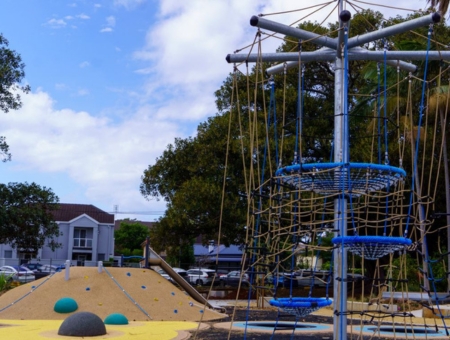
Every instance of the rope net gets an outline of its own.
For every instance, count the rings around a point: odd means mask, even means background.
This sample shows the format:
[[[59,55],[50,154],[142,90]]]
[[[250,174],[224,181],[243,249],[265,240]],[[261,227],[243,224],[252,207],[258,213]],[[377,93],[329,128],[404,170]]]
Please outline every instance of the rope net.
[[[232,124],[239,127],[239,136],[233,139],[241,144],[243,169],[246,192],[240,196],[248,202],[245,249],[242,269],[252,274],[255,279],[257,294],[272,296],[271,304],[298,317],[306,315],[324,306],[313,300],[319,295],[328,303],[333,286],[345,282],[349,300],[333,304],[333,314],[371,322],[378,330],[387,318],[401,317],[406,326],[412,326],[411,311],[424,307],[430,310],[443,303],[440,293],[446,293],[448,277],[447,227],[450,221],[436,218],[436,212],[445,211],[446,185],[444,160],[447,156],[446,122],[450,96],[450,86],[441,84],[441,79],[450,78],[449,68],[443,63],[430,61],[428,72],[422,62],[416,75],[388,65],[387,61],[376,63],[349,62],[353,85],[348,94],[347,111],[334,113],[334,84],[328,86],[324,80],[330,73],[330,62],[302,62],[304,51],[314,51],[318,48],[311,41],[301,42],[286,37],[280,49],[287,52],[298,51],[298,61],[285,64],[281,73],[266,77],[267,69],[274,66],[259,60],[268,38],[258,30],[251,52],[259,54],[254,68],[247,63],[235,65],[233,79],[235,98],[230,107]],[[352,28],[366,26],[374,31],[383,27],[384,23],[373,16],[372,12],[363,11],[346,1],[356,12],[352,19]],[[349,145],[334,145],[335,123],[345,119]],[[427,26],[412,35],[424,45],[439,49]],[[337,34],[332,29],[328,31],[318,24],[300,23],[302,29],[317,30],[317,39]],[[447,322],[441,312],[437,319],[423,321],[427,327],[447,328]],[[340,256],[348,269],[341,271],[334,269],[335,257]],[[367,78],[356,87],[356,74],[364,73]],[[373,44],[382,49],[388,42],[377,42]],[[360,307],[357,312],[351,309],[358,303]]]

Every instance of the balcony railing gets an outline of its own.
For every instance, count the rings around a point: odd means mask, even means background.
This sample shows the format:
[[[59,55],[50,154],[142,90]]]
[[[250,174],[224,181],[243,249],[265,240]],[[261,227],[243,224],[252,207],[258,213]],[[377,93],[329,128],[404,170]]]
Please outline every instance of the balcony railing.
[[[74,238],[74,242],[73,246],[79,248],[92,248],[92,239],[88,238]]]

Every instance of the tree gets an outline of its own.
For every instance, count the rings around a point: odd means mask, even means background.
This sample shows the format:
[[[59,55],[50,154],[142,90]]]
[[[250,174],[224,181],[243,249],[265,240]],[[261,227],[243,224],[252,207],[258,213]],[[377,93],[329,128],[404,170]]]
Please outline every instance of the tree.
[[[0,110],[6,113],[10,110],[16,110],[20,108],[22,104],[20,95],[18,93],[18,89],[27,94],[30,90],[29,85],[20,85],[21,82],[25,75],[24,69],[25,65],[22,61],[20,55],[16,52],[8,48],[8,40],[0,33]],[[3,161],[8,161],[11,157],[8,144],[6,142],[5,137],[0,136],[0,152],[3,156]]]
[[[197,136],[184,139],[176,139],[153,164],[146,169],[142,178],[141,193],[146,197],[163,198],[167,203],[167,213],[159,220],[152,236],[152,244],[156,244],[160,250],[176,251],[183,243],[191,242],[197,235],[202,235],[204,244],[219,236],[220,213],[223,213],[220,243],[242,243],[245,239],[245,228],[257,214],[252,215],[252,209],[265,212],[261,222],[270,226],[263,218],[275,216],[270,206],[261,208],[257,206],[258,197],[270,196],[271,184],[261,185],[269,179],[261,174],[272,173],[280,162],[284,167],[295,160],[297,149],[303,162],[329,162],[331,156],[334,124],[334,68],[332,62],[309,62],[302,69],[303,78],[302,93],[299,92],[299,69],[289,69],[286,74],[273,75],[276,93],[275,103],[279,113],[283,109],[286,115],[279,114],[275,125],[269,127],[271,139],[275,130],[280,137],[284,132],[283,155],[276,161],[273,139],[266,149],[266,118],[263,114],[263,108],[270,108],[270,86],[267,80],[254,91],[256,84],[262,84],[263,70],[271,65],[262,63],[248,71],[249,78],[237,72],[228,76],[216,94],[217,115],[199,125]],[[350,143],[352,162],[363,162],[371,157],[376,160],[384,146],[372,147],[372,140],[379,132],[368,132],[368,123],[375,121],[374,110],[381,85],[375,77],[366,77],[369,63],[364,61],[350,61],[348,70]],[[387,21],[390,25],[412,19],[397,17],[385,21],[381,13],[368,10],[359,13],[351,20],[350,37],[371,32],[384,27]],[[362,46],[370,50],[383,48],[385,40],[389,49],[411,50],[411,45],[423,44],[428,28],[417,29],[421,37],[408,32]],[[399,147],[399,131],[403,131],[396,123],[397,110],[389,108],[387,114],[391,122],[388,131],[390,151],[389,165],[400,166],[399,157],[394,157]],[[316,23],[302,22],[299,28],[325,36],[336,37],[338,22],[325,27]],[[417,116],[422,85],[412,81],[412,112]],[[298,51],[298,40],[287,36],[278,51]],[[449,34],[449,28],[444,23],[434,25],[433,37],[438,41]],[[299,123],[297,107],[302,96],[301,145],[296,140]],[[407,173],[411,173],[412,152],[406,149],[403,161]],[[437,75],[438,61],[430,61],[428,65],[429,78]],[[302,51],[313,51],[319,48],[310,41],[301,44]],[[397,81],[397,72],[395,68],[387,70],[396,78],[388,77],[388,88]],[[424,62],[414,62],[419,67],[415,77],[420,79],[424,72]],[[393,93],[394,87],[388,95],[406,99],[406,93]],[[399,112],[406,112],[406,100],[400,101]],[[249,196],[253,197],[254,206],[248,206]],[[372,73],[376,76],[376,64],[372,62]],[[254,182],[246,182],[249,178],[255,178]],[[284,221],[281,215],[279,228]],[[221,210],[222,196],[225,201]],[[436,211],[441,210],[436,202]],[[230,125],[231,136],[227,134]],[[261,161],[267,155],[267,162]],[[286,224],[293,224],[287,218]],[[257,175],[251,177],[250,171]],[[432,41],[432,50],[436,47]]]
[[[449,0],[427,0],[427,4],[428,2],[432,8],[437,8],[439,12],[443,15],[444,15],[447,13],[450,2]]]
[[[136,250],[142,250],[141,244],[145,241],[147,236],[149,236],[149,231],[148,227],[136,221],[128,219],[120,223],[120,228],[115,233],[115,243],[116,247],[119,251],[126,249],[131,253]]]
[[[165,250],[172,253],[176,256],[181,248],[188,244],[192,245],[193,241],[197,236],[202,235],[205,244],[212,239],[217,239],[221,212],[221,201],[223,197],[224,201],[221,242],[226,244],[242,242],[242,234],[245,225],[246,205],[246,200],[238,195],[245,191],[241,151],[238,139],[232,140],[228,152],[229,159],[224,197],[222,195],[225,164],[227,154],[227,142],[229,114],[213,116],[206,122],[199,125],[196,138],[176,139],[174,145],[170,145],[151,167],[145,170],[141,185],[141,193],[146,197],[163,198],[167,203],[167,210],[165,216],[160,219],[152,231],[151,242],[155,250]]]
[[[58,209],[59,199],[51,190],[33,183],[30,184],[26,183],[16,183],[0,184],[0,243],[10,244],[12,247],[24,252],[35,253],[46,244],[53,250],[61,246],[53,239],[61,235],[57,224],[55,223],[52,212]]]

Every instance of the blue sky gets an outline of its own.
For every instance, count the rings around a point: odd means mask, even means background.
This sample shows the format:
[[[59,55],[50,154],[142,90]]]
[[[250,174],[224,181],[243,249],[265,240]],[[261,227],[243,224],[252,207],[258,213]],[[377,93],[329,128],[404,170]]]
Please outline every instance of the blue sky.
[[[301,8],[303,1],[291,0],[280,1],[242,0],[164,0],[2,0],[0,4],[0,31],[25,62],[26,82],[33,89],[29,95],[22,95],[23,106],[20,110],[6,114],[0,112],[0,135],[6,136],[12,152],[12,161],[0,164],[2,182],[33,182],[52,189],[59,197],[61,202],[91,204],[110,212],[116,204],[120,212],[146,212],[147,214],[119,214],[116,218],[130,217],[145,220],[154,220],[165,208],[164,202],[144,199],[139,192],[140,177],[144,172],[176,137],[194,136],[197,124],[215,114],[214,93],[233,68],[225,62],[225,55],[252,42],[256,30],[249,25],[249,19],[253,15]],[[398,0],[395,5],[400,8],[423,9],[427,1]],[[289,24],[306,14],[302,12],[272,17],[271,20]],[[365,7],[372,7],[391,16],[408,12],[360,4]],[[330,11],[325,10],[310,19],[323,20]],[[279,40],[265,44],[272,53],[279,44]],[[315,0],[309,0],[308,7],[322,2]],[[377,4],[392,4],[386,0],[378,0]]]

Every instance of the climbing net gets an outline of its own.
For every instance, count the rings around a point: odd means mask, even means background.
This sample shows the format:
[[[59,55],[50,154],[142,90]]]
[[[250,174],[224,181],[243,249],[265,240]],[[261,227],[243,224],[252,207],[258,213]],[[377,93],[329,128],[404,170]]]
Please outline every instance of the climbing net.
[[[413,74],[389,63],[385,54],[395,44],[387,39],[374,43],[385,55],[383,62],[362,64],[349,61],[350,69],[345,69],[342,81],[347,100],[342,111],[337,113],[333,107],[334,98],[321,77],[329,75],[330,63],[310,61],[307,52],[316,50],[313,40],[336,36],[341,28],[333,26],[327,30],[306,22],[301,29],[315,30],[317,36],[307,41],[298,41],[284,36],[281,51],[298,53],[298,61],[273,66],[261,58],[267,39],[278,35],[258,30],[247,61],[255,50],[254,67],[247,62],[234,64],[233,91],[230,108],[230,126],[239,126],[248,207],[245,264],[249,265],[247,271],[256,277],[258,294],[274,296],[270,304],[299,317],[327,305],[330,297],[329,287],[345,281],[349,300],[333,305],[334,314],[369,321],[379,330],[383,321],[399,317],[412,327],[412,310],[423,306],[437,317],[424,322],[424,328],[432,326],[448,333],[448,322],[440,310],[447,290],[448,262],[447,242],[450,208],[441,202],[450,202],[449,193],[446,129],[450,95],[450,85],[442,83],[450,74],[447,62],[426,60],[418,64],[418,72]],[[432,25],[413,32],[428,54],[432,48],[439,51],[445,46],[436,39]],[[356,12],[353,21],[371,26],[374,18],[370,11],[364,11],[354,2],[346,1],[346,6]],[[346,78],[352,70],[365,73],[366,80],[357,87],[354,79]],[[340,271],[335,268],[335,256],[341,256],[349,267]],[[335,145],[335,133],[344,133],[348,144]],[[297,285],[307,287],[305,297],[295,297]],[[344,131],[336,131],[336,121],[343,120]],[[277,68],[282,71],[267,77],[267,71]],[[318,289],[324,300],[315,300]],[[435,218],[447,215],[447,221]],[[352,80],[353,88],[345,88]]]

